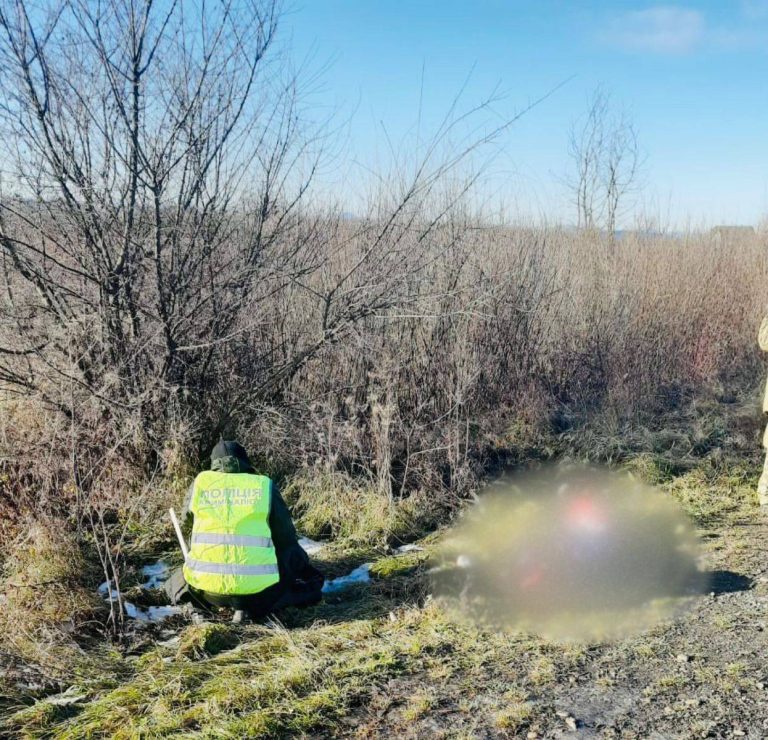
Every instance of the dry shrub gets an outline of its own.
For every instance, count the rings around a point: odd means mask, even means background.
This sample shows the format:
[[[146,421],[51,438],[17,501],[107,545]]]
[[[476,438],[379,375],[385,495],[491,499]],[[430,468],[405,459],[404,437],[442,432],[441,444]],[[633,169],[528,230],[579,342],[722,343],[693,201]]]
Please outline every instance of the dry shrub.
[[[59,443],[67,434],[65,418],[48,410],[38,398],[4,398],[0,397],[0,559],[16,537],[20,535],[28,524],[27,517],[33,512],[62,516],[75,496],[71,483],[71,458],[66,447]]]
[[[260,469],[282,479],[299,470],[322,471],[294,479],[292,496],[306,532],[357,539],[394,536],[413,527],[398,520],[404,510],[424,500],[422,517],[435,516],[472,491],[489,463],[525,457],[556,434],[597,418],[610,419],[616,427],[644,415],[658,418],[715,387],[748,388],[759,384],[763,363],[754,338],[768,295],[768,259],[763,236],[743,235],[726,247],[709,234],[629,235],[615,242],[596,234],[553,228],[510,228],[490,225],[460,204],[444,210],[438,222],[428,220],[440,202],[426,198],[408,203],[402,221],[381,223],[383,205],[373,202],[365,218],[341,220],[335,212],[314,214],[309,237],[324,256],[300,283],[273,285],[259,298],[263,317],[256,329],[248,319],[232,327],[232,341],[200,359],[190,355],[189,377],[206,388],[154,388],[153,394],[168,393],[167,417],[148,435],[141,402],[129,411],[108,410],[78,385],[45,383],[47,398],[67,398],[78,414],[69,420],[38,395],[8,402],[0,445],[3,478],[0,506],[17,511],[25,499],[44,514],[81,522],[91,510],[128,522],[132,538],[163,520],[162,511],[178,498],[218,433],[241,438],[252,451]],[[197,359],[206,361],[207,381],[194,375]],[[150,535],[154,542],[164,536],[165,526]]]
[[[660,418],[696,397],[707,397],[711,388],[750,389],[762,381],[762,359],[754,339],[768,296],[768,262],[763,237],[746,235],[726,247],[705,232],[676,236],[631,234],[613,243],[600,235],[557,229],[491,228],[455,217],[429,235],[433,260],[414,273],[407,307],[393,307],[359,321],[356,332],[327,347],[294,378],[284,396],[277,444],[269,426],[245,424],[256,447],[281,449],[284,456],[308,464],[375,482],[385,509],[388,499],[424,489],[435,499],[467,494],[496,446],[530,446],[531,434],[520,439],[520,425],[536,430],[537,441],[598,417],[612,418],[617,426],[640,417]],[[345,241],[345,250],[355,250],[354,234]],[[417,236],[409,233],[402,240],[410,246]],[[359,224],[360,234],[374,224]]]

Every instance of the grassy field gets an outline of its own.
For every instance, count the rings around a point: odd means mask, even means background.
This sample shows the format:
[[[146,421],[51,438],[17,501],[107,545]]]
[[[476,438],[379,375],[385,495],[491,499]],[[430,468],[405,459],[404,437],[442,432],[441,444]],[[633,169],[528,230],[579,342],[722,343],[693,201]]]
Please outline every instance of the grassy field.
[[[559,645],[529,635],[496,633],[451,619],[430,597],[425,572],[441,531],[421,540],[423,550],[395,556],[384,549],[351,548],[340,543],[326,547],[318,564],[330,577],[372,560],[372,582],[334,595],[310,610],[287,610],[273,624],[236,627],[224,621],[193,625],[180,620],[136,633],[121,651],[91,658],[91,668],[60,695],[8,702],[3,733],[23,737],[261,737],[290,735],[380,737],[554,737],[571,732],[587,737],[688,737],[765,736],[764,708],[768,699],[768,565],[762,556],[768,525],[755,504],[756,461],[738,437],[739,417],[750,409],[730,409],[730,423],[703,408],[691,428],[699,429],[699,447],[671,428],[653,438],[657,451],[633,452],[631,435],[625,436],[618,464],[659,485],[682,504],[697,525],[705,547],[702,567],[712,573],[711,594],[700,597],[686,613],[643,634],[613,644]]]

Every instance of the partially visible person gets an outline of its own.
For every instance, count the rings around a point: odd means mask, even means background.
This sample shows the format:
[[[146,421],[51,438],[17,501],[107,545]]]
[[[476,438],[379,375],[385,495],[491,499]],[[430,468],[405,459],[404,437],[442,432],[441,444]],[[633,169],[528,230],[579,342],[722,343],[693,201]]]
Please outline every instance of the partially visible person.
[[[321,573],[310,564],[308,555],[299,544],[290,513],[275,484],[271,479],[255,472],[244,448],[236,441],[220,441],[211,453],[211,469],[199,474],[190,487],[183,506],[183,515],[192,532],[188,556],[183,567],[177,570],[166,583],[166,592],[174,605],[188,600],[201,607],[224,606],[235,610],[234,621],[240,621],[246,612],[251,619],[259,619],[279,609],[290,606],[309,606],[319,602],[324,579]]]
[[[763,438],[763,446],[766,451],[766,457],[762,474],[758,483],[758,492],[759,502],[761,506],[768,506],[768,425],[767,423]],[[759,346],[763,351],[768,352],[768,315],[763,320],[759,332]],[[768,414],[768,386],[767,384],[763,405],[763,410],[764,414]]]

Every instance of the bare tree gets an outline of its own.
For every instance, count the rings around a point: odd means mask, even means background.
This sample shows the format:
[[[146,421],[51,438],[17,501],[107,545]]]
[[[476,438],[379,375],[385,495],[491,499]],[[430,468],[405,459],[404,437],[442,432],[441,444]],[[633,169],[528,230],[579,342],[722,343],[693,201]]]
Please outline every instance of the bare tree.
[[[569,143],[569,153],[576,170],[575,177],[570,183],[577,212],[579,228],[592,229],[596,227],[596,223],[599,218],[600,202],[601,165],[605,148],[605,136],[604,125],[607,109],[607,99],[598,92],[591,101],[584,121],[581,126],[574,124],[571,129]]]
[[[608,94],[599,88],[591,96],[586,114],[572,125],[569,140],[569,154],[574,166],[574,175],[566,181],[577,211],[577,222],[580,229],[604,229],[612,239],[627,196],[636,189],[641,161],[637,130],[625,111],[614,107]]]
[[[279,15],[276,0],[235,0],[199,5],[175,1],[121,0],[107,4],[65,0],[44,10],[24,0],[3,1],[0,5],[2,77],[0,99],[0,161],[5,169],[0,207],[0,241],[5,269],[4,337],[10,340],[0,347],[0,379],[15,390],[40,392],[68,415],[76,411],[53,389],[52,378],[68,378],[112,412],[138,409],[149,427],[173,405],[174,390],[195,385],[195,369],[207,368],[246,310],[258,302],[260,279],[280,284],[294,279],[312,264],[305,232],[299,234],[297,208],[314,170],[311,160],[301,178],[297,165],[307,155],[308,141],[301,137],[296,81],[280,72],[274,41]],[[20,373],[18,357],[36,365]]]

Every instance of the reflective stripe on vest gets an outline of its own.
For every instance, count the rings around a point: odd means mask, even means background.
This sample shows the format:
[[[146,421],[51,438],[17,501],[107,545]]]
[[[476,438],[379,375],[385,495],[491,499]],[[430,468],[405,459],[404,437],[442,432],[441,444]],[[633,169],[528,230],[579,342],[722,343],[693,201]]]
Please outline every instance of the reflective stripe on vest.
[[[223,575],[244,576],[270,575],[279,573],[277,565],[235,565],[209,562],[188,558],[185,563],[188,568],[196,572],[203,573],[210,573]]]
[[[191,540],[192,545],[202,544],[219,545],[230,545],[252,547],[260,547],[269,548],[273,546],[271,538],[246,535],[218,534],[214,533],[193,533]]]

